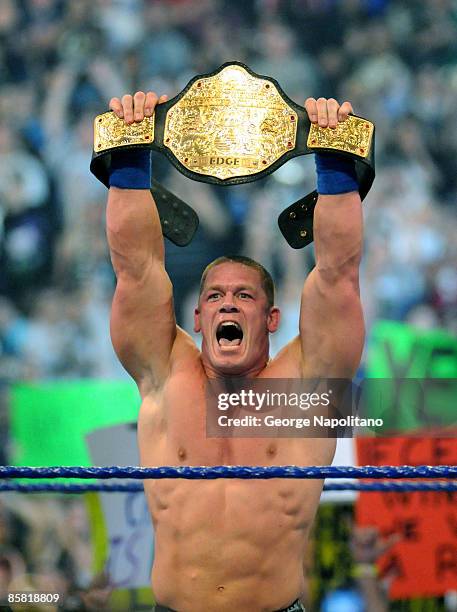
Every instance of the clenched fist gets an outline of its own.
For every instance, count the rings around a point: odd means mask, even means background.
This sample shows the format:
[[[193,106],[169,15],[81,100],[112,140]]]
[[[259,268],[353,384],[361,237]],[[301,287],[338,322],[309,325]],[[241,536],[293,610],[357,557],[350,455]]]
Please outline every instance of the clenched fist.
[[[141,122],[146,117],[152,117],[156,105],[168,101],[168,95],[159,96],[154,92],[150,91],[146,93],[139,91],[133,95],[127,94],[119,98],[115,97],[110,100],[109,107],[119,118],[124,119],[126,124],[131,124],[135,122]]]
[[[324,98],[315,99],[313,98],[308,98],[305,102],[305,108],[311,123],[317,124],[321,127],[326,128],[324,127],[336,128],[339,122],[344,122],[350,113],[353,113],[353,109],[351,103],[346,101],[341,105],[333,98],[328,99]]]

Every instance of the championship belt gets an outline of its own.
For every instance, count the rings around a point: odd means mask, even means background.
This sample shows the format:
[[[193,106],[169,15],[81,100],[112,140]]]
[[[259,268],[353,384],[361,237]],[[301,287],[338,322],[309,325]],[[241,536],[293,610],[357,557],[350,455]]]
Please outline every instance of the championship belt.
[[[94,124],[94,149],[90,168],[94,175],[108,187],[109,183],[111,153],[119,149],[151,148],[165,155],[182,174],[194,180],[220,185],[237,185],[260,179],[270,174],[292,158],[312,153],[336,153],[354,159],[361,199],[366,196],[374,179],[374,125],[366,119],[352,115],[334,129],[320,127],[310,123],[305,109],[291,100],[274,79],[258,75],[239,62],[231,62],[223,65],[213,73],[197,76],[191,80],[182,92],[167,102],[157,105],[153,116],[144,118],[141,122],[127,125],[111,111],[96,117]],[[164,235],[182,247],[190,242],[198,225],[198,218],[194,210],[152,179],[151,192],[157,205]],[[314,191],[283,210],[278,219],[280,230],[292,248],[301,248],[313,241],[313,216],[318,194]]]

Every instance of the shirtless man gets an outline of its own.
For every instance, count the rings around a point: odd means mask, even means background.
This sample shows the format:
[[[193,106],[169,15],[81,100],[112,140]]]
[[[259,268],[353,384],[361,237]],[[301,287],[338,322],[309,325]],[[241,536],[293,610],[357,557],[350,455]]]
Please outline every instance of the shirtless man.
[[[107,235],[117,283],[112,309],[111,330],[113,344],[121,362],[136,381],[142,398],[138,429],[141,463],[145,466],[176,465],[330,465],[335,451],[335,439],[283,438],[207,438],[205,388],[208,379],[226,377],[299,378],[352,378],[359,364],[364,338],[364,324],[359,296],[358,273],[362,244],[362,212],[352,160],[321,156],[317,159],[319,196],[313,225],[317,264],[305,281],[302,294],[299,334],[273,359],[269,360],[269,335],[279,327],[280,312],[273,304],[267,278],[257,266],[227,260],[208,269],[195,312],[195,331],[202,333],[202,351],[198,350],[190,336],[176,325],[173,307],[172,285],[164,267],[164,245],[158,213],[148,187],[150,178],[147,152],[129,151],[114,155],[107,209]],[[308,535],[316,512],[323,484],[321,480],[276,479],[272,480],[194,480],[170,479],[144,482],[155,531],[156,543],[152,582],[158,610],[188,612],[266,612],[303,609],[298,601],[304,590],[303,561]],[[129,124],[153,113],[156,104],[167,100],[151,92],[111,99],[109,107]],[[349,102],[339,105],[334,99],[307,99],[305,106],[311,121],[332,129],[353,110]],[[241,342],[220,341],[218,332],[223,321],[235,322],[243,332]]]

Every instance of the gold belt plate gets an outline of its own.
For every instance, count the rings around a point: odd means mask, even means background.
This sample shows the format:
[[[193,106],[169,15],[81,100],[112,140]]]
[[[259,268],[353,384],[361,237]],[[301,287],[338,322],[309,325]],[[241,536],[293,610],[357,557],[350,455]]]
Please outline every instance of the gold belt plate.
[[[311,149],[320,148],[325,148],[353,154],[365,159],[370,153],[374,128],[374,124],[367,120],[353,115],[349,115],[346,121],[340,123],[334,128],[322,128],[315,124],[311,124],[306,146]]]
[[[197,80],[168,112],[166,117],[163,143],[188,170],[224,180],[233,177],[255,174],[269,167],[283,155],[295,147],[298,118],[297,114],[283,99],[272,82],[252,75],[241,66],[231,64],[215,75]]]
[[[141,122],[128,125],[125,124],[124,120],[117,117],[113,112],[109,111],[97,116],[94,121],[94,152],[99,153],[114,148],[128,145],[151,144],[154,139],[154,132],[155,120],[154,116],[150,117],[145,117]]]

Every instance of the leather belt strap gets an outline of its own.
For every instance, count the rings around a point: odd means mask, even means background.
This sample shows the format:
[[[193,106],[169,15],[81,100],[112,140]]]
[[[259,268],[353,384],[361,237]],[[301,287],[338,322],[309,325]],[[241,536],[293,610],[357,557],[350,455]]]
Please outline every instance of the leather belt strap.
[[[294,157],[319,152],[336,153],[354,159],[362,200],[368,192],[374,179],[374,125],[366,119],[352,115],[334,129],[320,127],[310,123],[305,109],[291,100],[273,78],[258,75],[237,61],[225,64],[212,73],[196,76],[175,98],[156,106],[154,115],[132,125],[127,125],[111,111],[97,116],[94,123],[94,147],[90,171],[108,187],[112,151],[119,149],[150,148],[164,154],[179,171],[190,179],[225,186],[245,183],[263,178]],[[190,242],[198,225],[197,215],[191,208],[153,180],[151,191],[158,205],[164,235],[177,244],[184,245]],[[283,211],[277,220],[281,231],[291,247],[300,248],[312,242],[312,222],[317,193],[313,192]]]

